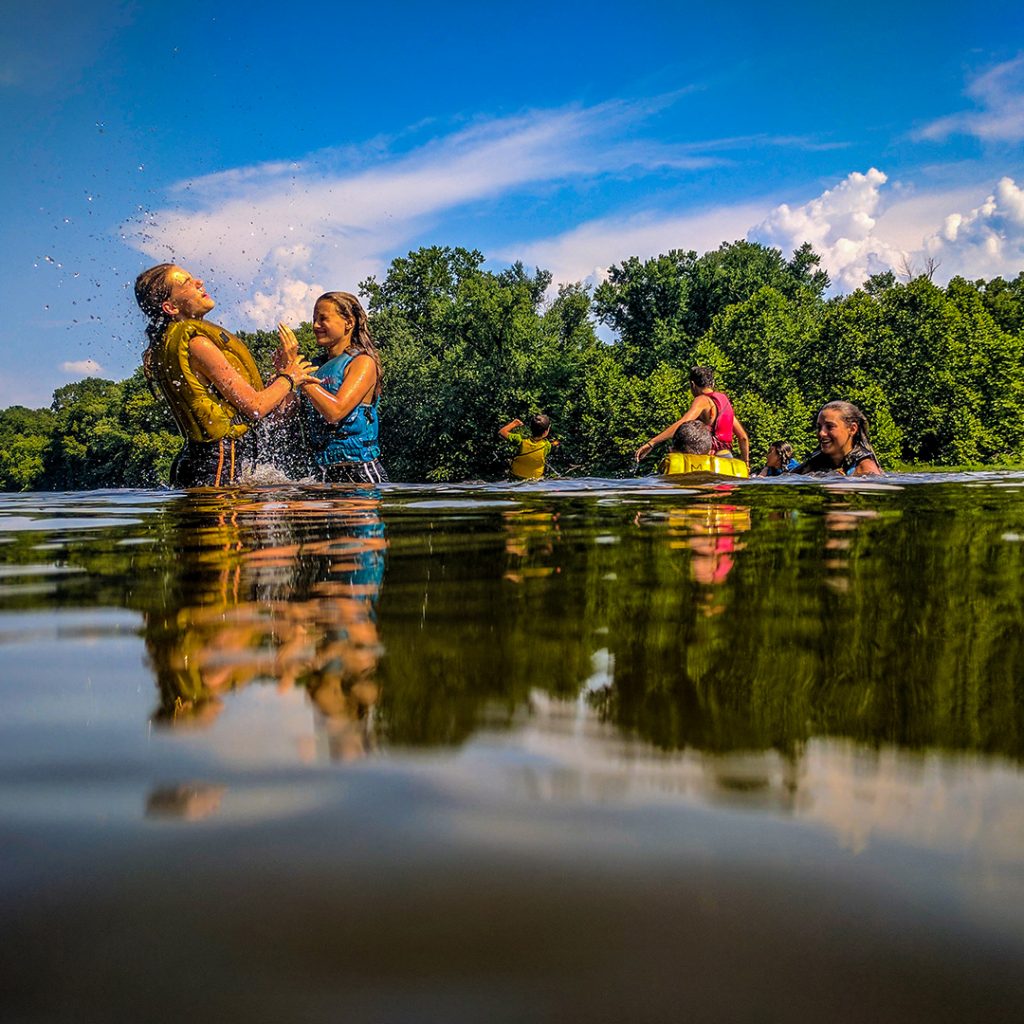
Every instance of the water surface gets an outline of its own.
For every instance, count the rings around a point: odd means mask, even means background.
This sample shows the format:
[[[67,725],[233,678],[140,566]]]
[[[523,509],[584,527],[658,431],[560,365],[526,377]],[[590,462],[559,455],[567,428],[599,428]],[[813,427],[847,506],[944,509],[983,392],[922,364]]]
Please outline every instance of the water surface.
[[[783,480],[722,484],[651,480],[357,489],[280,486],[237,491],[0,495],[0,842],[4,1017],[21,1021],[179,1019],[410,1021],[635,1020],[947,1020],[1015,1018],[1024,992],[1024,685],[1022,681],[1024,474],[892,477],[866,483]]]

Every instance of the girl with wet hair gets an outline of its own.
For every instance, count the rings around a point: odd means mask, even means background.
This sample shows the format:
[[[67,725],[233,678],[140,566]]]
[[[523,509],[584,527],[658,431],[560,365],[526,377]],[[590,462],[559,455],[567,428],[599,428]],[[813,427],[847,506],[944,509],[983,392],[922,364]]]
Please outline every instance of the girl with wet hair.
[[[757,475],[761,477],[775,477],[794,470],[800,465],[793,456],[793,448],[788,442],[780,440],[771,443],[766,456],[766,464]]]
[[[215,306],[203,283],[178,265],[164,263],[142,272],[135,281],[135,299],[148,320],[146,331],[149,343],[142,360],[147,379],[160,390],[186,441],[171,470],[171,485],[181,487],[233,485],[256,467],[256,436],[249,426],[287,403],[313,367],[298,354],[297,342],[282,335],[282,345],[275,357],[276,376],[265,386],[249,350],[239,338],[204,318]]]
[[[378,405],[382,387],[380,358],[368,324],[367,314],[356,296],[347,292],[331,291],[319,297],[314,306],[312,325],[316,340],[325,360],[313,374],[301,382],[305,430],[314,460],[325,482],[385,483],[389,478],[380,461]],[[290,329],[283,327],[282,338],[295,338]]]
[[[859,408],[851,403],[843,401],[834,401],[825,405],[818,414],[816,424],[819,441],[819,449],[793,471],[800,474],[823,472],[838,472],[844,475],[878,475],[883,473],[870,443],[867,419]]]

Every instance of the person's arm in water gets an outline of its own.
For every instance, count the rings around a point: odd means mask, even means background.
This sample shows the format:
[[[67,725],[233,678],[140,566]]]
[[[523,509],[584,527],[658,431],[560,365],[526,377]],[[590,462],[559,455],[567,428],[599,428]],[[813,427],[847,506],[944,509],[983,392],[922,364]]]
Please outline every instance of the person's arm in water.
[[[193,367],[209,380],[223,397],[251,421],[259,420],[265,417],[285,400],[312,369],[311,365],[295,351],[279,372],[279,376],[262,390],[256,390],[235,369],[216,345],[205,337],[198,336],[191,339],[189,349]]]
[[[658,443],[671,439],[678,428],[684,423],[700,418],[702,413],[710,404],[713,408],[713,401],[703,394],[695,397],[688,410],[682,417],[660,433],[656,435],[638,449],[635,454],[635,460],[638,462],[649,454]]]
[[[513,430],[523,425],[523,421],[518,419],[514,419],[499,429],[498,433],[500,437],[505,440],[509,440],[509,433]]]
[[[734,437],[738,439],[740,454],[747,467],[748,471],[750,467],[749,444],[749,438],[740,420],[734,414],[733,425],[733,431]]]

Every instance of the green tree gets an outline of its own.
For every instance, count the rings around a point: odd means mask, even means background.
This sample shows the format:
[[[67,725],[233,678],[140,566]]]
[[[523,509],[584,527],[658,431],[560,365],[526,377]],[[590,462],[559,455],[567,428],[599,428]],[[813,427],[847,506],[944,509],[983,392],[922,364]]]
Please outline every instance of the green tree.
[[[40,487],[43,475],[45,455],[53,435],[55,420],[52,412],[47,409],[33,410],[20,406],[14,406],[0,412],[0,490],[9,491],[36,490]]]

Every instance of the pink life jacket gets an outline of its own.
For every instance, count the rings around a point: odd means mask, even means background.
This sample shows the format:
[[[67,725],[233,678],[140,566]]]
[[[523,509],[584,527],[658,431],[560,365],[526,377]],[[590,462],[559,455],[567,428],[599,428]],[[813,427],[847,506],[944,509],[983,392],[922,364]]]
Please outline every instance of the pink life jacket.
[[[733,437],[733,428],[734,414],[730,399],[722,392],[709,392],[705,395],[712,400],[716,410],[715,417],[710,425],[710,429],[716,443],[716,450],[731,449]]]

